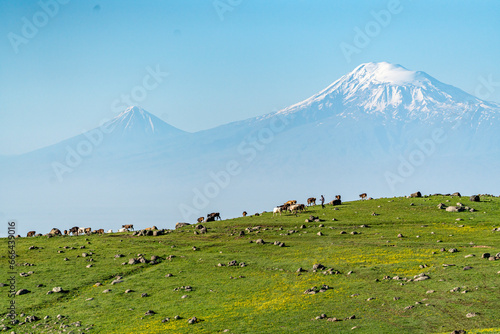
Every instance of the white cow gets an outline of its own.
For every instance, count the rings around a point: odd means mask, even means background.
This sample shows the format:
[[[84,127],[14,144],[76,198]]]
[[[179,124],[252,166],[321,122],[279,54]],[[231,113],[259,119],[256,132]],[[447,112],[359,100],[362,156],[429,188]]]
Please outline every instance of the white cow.
[[[277,216],[278,212],[281,216],[282,211],[282,207],[278,206],[279,207],[275,207],[273,210],[273,215],[274,217],[276,213]]]
[[[120,233],[124,232],[128,232],[128,229],[122,228],[121,228],[117,231]]]
[[[294,210],[296,214],[300,207],[300,204],[295,204],[290,206],[289,205],[288,210],[292,213],[294,213]]]
[[[85,228],[79,228],[78,231],[78,235],[83,234],[85,234]]]
[[[112,231],[111,229],[106,232],[108,233],[113,233],[113,229]]]

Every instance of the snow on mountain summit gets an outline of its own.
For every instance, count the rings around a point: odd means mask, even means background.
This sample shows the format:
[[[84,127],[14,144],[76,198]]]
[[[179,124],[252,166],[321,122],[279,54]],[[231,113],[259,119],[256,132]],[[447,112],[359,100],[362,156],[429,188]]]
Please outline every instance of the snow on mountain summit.
[[[411,71],[400,65],[383,62],[361,64],[352,71],[338,79],[322,91],[303,101],[279,111],[275,114],[287,115],[302,112],[304,117],[311,118],[336,116],[358,118],[363,114],[380,116],[386,119],[399,120],[431,120],[456,119],[479,110],[484,118],[488,118],[498,112],[499,105],[483,101],[453,86],[445,84],[421,71]]]
[[[397,65],[385,62],[378,63],[368,63],[360,65],[351,73],[358,78],[360,82],[375,82],[392,84],[397,85],[422,85],[427,78],[422,72],[410,71],[400,65]]]

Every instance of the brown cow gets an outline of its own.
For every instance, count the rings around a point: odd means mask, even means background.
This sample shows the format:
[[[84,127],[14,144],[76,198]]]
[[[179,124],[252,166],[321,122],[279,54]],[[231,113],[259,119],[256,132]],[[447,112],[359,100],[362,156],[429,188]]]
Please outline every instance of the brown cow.
[[[102,229],[98,229],[96,232],[96,233],[101,235],[104,234],[104,229],[100,228]]]
[[[316,205],[316,198],[310,197],[312,198],[308,198],[307,200],[307,204],[308,206],[311,205]]]
[[[155,226],[153,226],[151,227],[145,228],[146,231],[153,230],[157,230],[159,229]]]
[[[92,232],[91,227],[88,227],[84,229],[84,231],[86,234],[90,234]]]
[[[284,205],[288,205],[286,204],[292,205],[294,205],[298,202],[295,200],[290,200],[286,202],[285,203]]]
[[[280,207],[282,207],[282,210],[286,210],[284,211],[288,210],[288,208],[293,204],[287,203],[286,203]]]
[[[221,220],[220,213],[216,212],[217,213],[211,213],[207,215],[207,220],[208,222],[208,218],[213,218],[213,220],[216,220],[218,218],[220,220]]]
[[[362,199],[366,199],[367,195],[367,193],[363,193],[358,196]]]
[[[134,229],[133,224],[128,224],[126,225],[122,225],[122,228],[129,229],[135,230]]]
[[[245,211],[244,210],[242,214],[244,218],[246,215],[247,217],[247,212]]]
[[[202,223],[204,221],[204,217],[199,217],[197,220],[198,223]]]
[[[76,234],[77,236],[79,233],[79,227],[75,226],[68,230],[68,234],[70,234],[70,233],[74,235]]]
[[[36,232],[37,231],[30,231],[27,233],[27,237],[31,237],[35,236]]]

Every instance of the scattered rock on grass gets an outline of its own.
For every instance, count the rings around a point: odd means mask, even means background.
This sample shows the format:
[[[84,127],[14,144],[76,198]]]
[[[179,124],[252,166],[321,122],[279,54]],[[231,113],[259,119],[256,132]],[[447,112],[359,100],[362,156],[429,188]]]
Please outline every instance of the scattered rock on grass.
[[[16,294],[16,295],[20,296],[18,295],[22,295],[30,293],[30,291],[26,289],[21,289],[17,291]]]

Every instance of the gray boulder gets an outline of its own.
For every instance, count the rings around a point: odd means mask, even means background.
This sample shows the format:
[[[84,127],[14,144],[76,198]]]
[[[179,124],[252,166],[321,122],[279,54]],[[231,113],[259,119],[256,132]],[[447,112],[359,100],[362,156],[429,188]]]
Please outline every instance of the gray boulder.
[[[448,212],[462,212],[464,209],[462,207],[456,206],[450,206],[445,209]]]
[[[475,202],[480,202],[480,198],[479,195],[473,195],[470,197],[470,201]]]
[[[26,289],[21,289],[17,291],[16,294],[16,295],[20,296],[18,295],[23,295],[29,293],[30,293],[30,291]]]
[[[191,225],[189,223],[179,222],[177,224],[176,222],[175,229],[178,229],[183,227]]]

